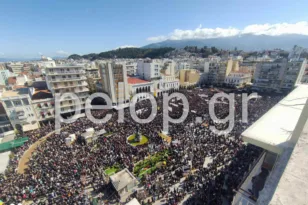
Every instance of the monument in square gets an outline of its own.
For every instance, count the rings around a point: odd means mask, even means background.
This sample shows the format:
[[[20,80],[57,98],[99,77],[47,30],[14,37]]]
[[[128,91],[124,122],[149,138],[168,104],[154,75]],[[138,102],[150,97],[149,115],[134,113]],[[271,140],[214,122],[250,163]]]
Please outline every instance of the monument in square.
[[[135,146],[142,145],[148,143],[148,138],[139,132],[139,126],[137,125],[136,124],[135,129],[136,129],[134,134],[130,135],[127,139],[127,141],[130,145]]]
[[[141,140],[141,136],[139,132],[139,127],[137,124],[136,127],[135,138],[133,140],[134,143],[139,143]]]

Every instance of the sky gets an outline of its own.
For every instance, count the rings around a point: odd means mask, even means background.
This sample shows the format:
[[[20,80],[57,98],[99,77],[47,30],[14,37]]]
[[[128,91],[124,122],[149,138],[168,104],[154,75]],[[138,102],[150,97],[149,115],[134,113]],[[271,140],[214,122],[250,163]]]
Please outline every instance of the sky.
[[[296,33],[308,35],[308,0],[291,1],[287,0],[261,0],[257,1],[243,0],[217,0],[213,1],[207,0],[99,0],[84,1],[72,0],[0,0],[0,58],[35,58],[41,55],[52,56],[67,56],[74,53],[79,54],[97,53],[122,47],[132,46],[139,47],[155,42],[170,39],[211,38],[238,35],[247,33],[277,35],[288,33]]]

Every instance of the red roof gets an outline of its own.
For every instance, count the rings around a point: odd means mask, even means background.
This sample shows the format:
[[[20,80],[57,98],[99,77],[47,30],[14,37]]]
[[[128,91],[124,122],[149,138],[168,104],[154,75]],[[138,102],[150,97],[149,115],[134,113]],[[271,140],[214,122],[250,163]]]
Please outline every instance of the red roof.
[[[8,80],[8,84],[10,85],[12,85],[16,84],[16,77],[9,77]]]
[[[127,80],[128,78],[128,84],[136,84],[149,83],[149,81],[147,81],[137,78],[128,77]]]

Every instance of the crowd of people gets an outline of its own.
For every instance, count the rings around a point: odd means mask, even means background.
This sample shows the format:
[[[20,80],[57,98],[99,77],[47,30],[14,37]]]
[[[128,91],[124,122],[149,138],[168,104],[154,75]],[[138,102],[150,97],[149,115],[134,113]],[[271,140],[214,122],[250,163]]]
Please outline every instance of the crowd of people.
[[[85,117],[80,118],[75,122],[64,126],[59,134],[54,133],[47,137],[47,140],[40,144],[28,163],[28,167],[22,175],[17,172],[19,160],[30,145],[54,130],[54,124],[46,125],[37,130],[28,132],[29,141],[22,146],[14,150],[5,174],[0,179],[0,199],[8,203],[19,203],[25,200],[30,200],[37,204],[90,204],[90,195],[104,191],[105,200],[119,200],[116,193],[110,190],[110,184],[108,178],[104,172],[108,167],[117,166],[133,171],[135,163],[144,159],[150,155],[161,151],[168,150],[168,159],[167,164],[139,180],[147,193],[147,198],[137,198],[144,204],[150,204],[155,201],[163,199],[165,204],[176,204],[186,198],[185,204],[222,204],[223,200],[230,204],[234,195],[234,191],[241,182],[250,165],[260,156],[262,149],[254,146],[244,144],[240,135],[248,127],[280,100],[280,96],[273,97],[265,96],[249,101],[248,110],[249,115],[247,124],[242,122],[242,100],[241,95],[236,95],[234,107],[235,115],[235,126],[229,134],[217,135],[208,128],[212,125],[221,130],[228,128],[228,123],[219,123],[210,119],[208,101],[216,93],[208,89],[194,89],[190,90],[180,90],[188,99],[190,110],[188,115],[184,122],[176,124],[170,122],[168,135],[172,138],[171,144],[164,141],[159,134],[163,129],[163,98],[156,99],[158,107],[157,115],[152,122],[138,125],[140,133],[148,138],[148,144],[134,147],[127,143],[127,137],[135,133],[136,124],[130,115],[129,109],[124,109],[125,123],[118,122],[118,112],[114,110],[92,110],[93,117],[102,118],[111,113],[113,117],[105,124],[95,124]],[[107,134],[90,143],[76,142],[68,147],[64,139],[70,134],[80,135],[85,132],[87,128],[94,128],[96,132],[105,129]],[[149,100],[141,100],[136,105],[136,110],[141,110],[137,116],[144,119],[151,115],[151,105]],[[229,107],[228,100],[222,98],[215,106],[217,118],[223,118],[229,115]],[[173,109],[169,111],[170,117],[175,119],[180,117],[183,113],[182,100],[174,99],[168,105]],[[209,157],[212,161],[205,166],[204,161]],[[198,116],[202,121],[195,121]],[[93,189],[91,194],[86,190]],[[190,167],[187,173],[185,167]],[[185,181],[181,180],[185,174]],[[107,189],[109,195],[105,193]]]

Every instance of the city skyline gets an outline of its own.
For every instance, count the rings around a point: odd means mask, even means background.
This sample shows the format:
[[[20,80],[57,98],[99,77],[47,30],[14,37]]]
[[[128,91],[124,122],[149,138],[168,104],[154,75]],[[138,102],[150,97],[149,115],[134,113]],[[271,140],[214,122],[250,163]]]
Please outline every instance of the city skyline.
[[[0,27],[1,32],[0,45],[0,58],[37,58],[41,55],[65,57],[74,53],[79,54],[96,53],[123,47],[140,47],[151,43],[169,39],[179,40],[184,39],[207,38],[234,36],[244,34],[265,34],[269,35],[292,34],[299,34],[308,35],[308,27],[307,16],[304,12],[308,2],[300,1],[295,3],[275,1],[268,2],[262,1],[252,6],[250,2],[240,1],[229,2],[225,1],[181,1],[162,2],[150,1],[145,2],[141,1],[128,2],[124,1],[108,1],[102,2],[96,1],[89,4],[80,1],[52,2],[31,1],[31,3],[23,1],[11,2],[7,1],[1,2],[0,15],[1,20]]]

